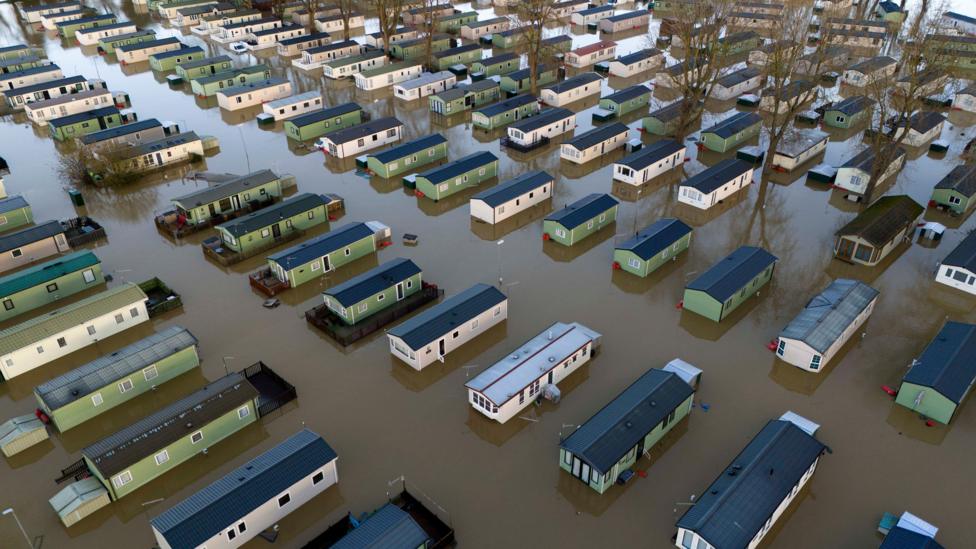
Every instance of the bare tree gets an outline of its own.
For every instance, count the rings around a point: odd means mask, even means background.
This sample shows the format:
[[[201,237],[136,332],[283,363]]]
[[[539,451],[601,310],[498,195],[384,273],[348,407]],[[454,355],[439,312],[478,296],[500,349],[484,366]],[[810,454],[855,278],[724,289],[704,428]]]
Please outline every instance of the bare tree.
[[[357,5],[356,0],[333,0],[339,12],[339,15],[343,24],[343,40],[350,40],[350,19],[356,12],[355,6]],[[304,0],[307,2],[314,1],[312,0]]]
[[[545,26],[560,22],[555,8],[556,0],[521,0],[514,8],[509,17],[512,21],[512,29],[522,29],[518,39],[518,48],[526,54],[530,77],[530,90],[532,94],[538,94],[538,79],[539,67],[550,57],[554,54],[553,48],[545,42]]]
[[[433,44],[437,29],[440,17],[440,11],[443,7],[441,0],[420,0],[420,9],[422,16],[420,21],[415,21],[415,27],[423,40],[424,49],[422,63],[429,68],[432,68],[433,51]]]
[[[374,7],[377,15],[380,33],[382,34],[383,38],[384,49],[388,52],[390,51],[390,42],[392,35],[396,32],[400,15],[409,3],[405,0],[373,0]]]
[[[307,19],[306,29],[309,35],[317,32],[315,25],[318,5],[318,0],[302,0],[303,6],[306,13]]]
[[[127,154],[130,149],[126,144],[109,147],[99,147],[97,151],[87,147],[81,147],[71,152],[61,155],[58,160],[58,174],[64,179],[76,186],[87,184],[95,184],[106,187],[130,184],[138,180],[140,176],[140,171],[137,163]]]

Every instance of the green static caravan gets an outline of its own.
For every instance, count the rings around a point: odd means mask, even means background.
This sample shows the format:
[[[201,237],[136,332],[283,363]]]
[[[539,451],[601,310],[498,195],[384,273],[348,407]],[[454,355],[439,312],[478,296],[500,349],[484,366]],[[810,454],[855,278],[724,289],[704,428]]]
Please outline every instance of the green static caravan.
[[[563,34],[544,39],[542,40],[543,48],[554,53],[555,55],[568,53],[572,48],[572,39],[570,36]]]
[[[496,101],[500,98],[500,88],[498,82],[491,79],[487,79],[468,84],[464,84],[429,97],[429,107],[431,112],[447,116]]]
[[[533,115],[539,112],[540,106],[536,97],[530,94],[522,94],[476,110],[472,114],[472,122],[474,126],[487,130],[492,130],[506,126],[514,122]]]
[[[680,122],[683,105],[683,101],[679,100],[653,111],[646,117],[642,118],[642,129],[645,131],[654,135],[667,136],[674,135]]]
[[[903,10],[900,4],[890,0],[885,0],[876,5],[876,13],[879,18],[889,23],[896,24],[900,24],[905,21],[909,10]]]
[[[547,239],[566,246],[573,246],[594,233],[605,227],[614,223],[616,219],[619,201],[607,194],[592,193],[546,217],[543,222],[543,234]]]
[[[507,74],[520,69],[521,57],[517,53],[508,52],[477,60],[472,63],[470,68],[472,73],[481,73],[488,77]]]
[[[256,421],[259,391],[239,373],[230,373],[155,413],[82,450],[82,457],[92,475],[100,481],[113,501],[122,498]]]
[[[388,178],[412,171],[421,166],[447,158],[447,141],[439,132],[431,135],[400,144],[379,153],[367,155],[367,169],[381,178]]]
[[[476,186],[487,180],[497,176],[499,162],[495,155],[486,151],[480,151],[459,159],[417,174],[414,181],[417,191],[428,198],[436,201],[471,187]]]
[[[771,280],[777,258],[762,248],[747,246],[743,246],[733,252],[687,285],[684,292],[683,308],[717,322],[721,321],[758,291]]]
[[[0,278],[0,302],[3,306],[0,312],[0,321],[5,321],[89,289],[100,286],[105,283],[100,260],[91,251],[80,251],[61,256],[53,260],[35,265]]]
[[[155,30],[147,29],[145,30],[139,30],[134,32],[121,35],[103,38],[98,41],[98,50],[107,54],[114,54],[116,48],[121,46],[157,40]]]
[[[51,64],[50,60],[33,55],[23,57],[19,57],[6,60],[0,60],[0,74],[8,74],[14,72],[18,72],[41,66],[45,66]]]
[[[272,171],[265,169],[177,197],[172,200],[179,214],[185,217],[185,222],[190,225],[207,224],[215,217],[248,208],[253,203],[270,202],[282,197],[282,179]]]
[[[744,30],[746,31],[735,32],[727,34],[718,40],[722,53],[729,56],[752,51],[761,48],[764,42],[763,38],[756,32],[751,30]]]
[[[531,89],[530,69],[526,68],[503,75],[500,81],[500,88],[510,96],[530,91]],[[536,72],[537,78],[537,86],[541,87],[545,85],[556,81],[557,77],[557,67],[541,64],[537,68]]]
[[[869,121],[874,111],[875,101],[863,95],[849,97],[839,102],[829,106],[824,110],[823,121],[824,125],[844,129],[849,129],[864,122]]]
[[[226,54],[178,63],[175,67],[176,75],[185,80],[190,81],[195,79],[224,73],[233,69],[232,60]]]
[[[896,398],[896,403],[926,418],[930,418],[943,424],[949,424],[970,392],[976,380],[976,325],[950,321],[945,323],[935,338],[928,344],[920,357],[912,362],[911,367],[902,379]]]
[[[488,79],[468,84],[462,84],[457,87],[466,91],[466,94],[473,96],[473,106],[477,107],[497,101],[501,96],[500,86],[498,82],[492,79]]]
[[[109,106],[86,112],[79,113],[51,120],[48,125],[51,138],[62,142],[103,130],[120,126],[126,121],[126,117],[114,106]]]
[[[35,222],[34,221],[32,209],[28,202],[20,195],[16,195],[0,199],[0,232],[10,231]]]
[[[434,28],[436,32],[445,33],[456,33],[460,31],[461,27],[478,20],[478,13],[475,11],[462,12],[455,10],[455,13],[435,18]]]
[[[193,94],[199,97],[211,97],[225,89],[268,80],[271,76],[269,67],[263,63],[215,74],[211,76],[202,77],[191,80],[191,89]]]
[[[651,368],[559,443],[559,467],[600,494],[610,489],[624,473],[632,475],[631,467],[692,411],[696,389],[682,375],[698,376],[701,370],[681,361],[691,372]]]
[[[689,248],[692,236],[692,228],[683,222],[675,218],[663,218],[641,230],[632,238],[617,245],[614,249],[613,257],[614,267],[643,278],[649,275],[669,262],[674,260],[683,252]]]
[[[87,29],[91,29],[114,24],[118,22],[117,17],[113,14],[107,13],[98,15],[65,21],[56,24],[57,31],[61,38],[74,38],[77,31]]]
[[[482,59],[482,47],[478,44],[468,44],[457,47],[447,49],[432,54],[432,66],[438,70],[445,70],[452,66],[459,64],[467,65],[476,61]]]
[[[930,200],[938,208],[948,210],[954,214],[967,214],[976,204],[976,164],[964,164],[955,167],[942,179],[934,187]]]
[[[358,73],[387,65],[388,58],[383,50],[370,50],[358,55],[341,57],[328,62],[322,65],[324,76],[335,79],[350,77],[354,77]]]
[[[926,37],[926,42],[931,44],[937,47],[945,53],[947,57],[958,51],[969,52],[976,52],[976,36],[951,34],[934,34]]]
[[[197,347],[197,340],[189,331],[179,326],[172,326],[123,348],[103,356],[42,384],[34,388],[34,394],[40,409],[47,415],[58,430],[62,433],[83,423],[159,386],[200,365]]]
[[[649,88],[643,85],[634,85],[603,97],[599,101],[599,108],[615,113],[616,117],[619,117],[637,110],[645,110],[649,104],[652,92]]]
[[[329,201],[327,197],[311,193],[303,193],[283,201],[216,226],[216,230],[222,246],[235,253],[248,256],[271,247],[283,241],[289,240],[306,230],[328,222],[326,206]]]
[[[159,72],[167,72],[175,69],[178,64],[199,60],[204,58],[205,54],[202,48],[194,46],[192,47],[186,47],[176,50],[157,53],[149,56],[149,63],[152,70]]]
[[[741,112],[733,115],[710,128],[703,130],[700,135],[700,141],[704,147],[716,152],[723,153],[736,148],[743,143],[759,135],[762,125],[762,118],[754,112]]]
[[[287,119],[284,123],[284,129],[287,136],[291,139],[302,141],[312,140],[335,131],[357,125],[365,121],[364,112],[361,106],[354,102],[350,102],[319,110]]]
[[[7,61],[32,56],[38,52],[35,49],[25,44],[15,44],[17,45],[4,46],[0,47],[0,61]]]
[[[498,32],[492,34],[492,44],[493,48],[504,49],[511,49],[517,46],[523,38],[523,36],[528,30],[527,26],[513,28]]]
[[[277,279],[292,288],[318,278],[360,258],[373,253],[377,250],[377,240],[389,232],[389,228],[376,221],[349,223],[339,228],[272,255],[267,258],[269,268]]]
[[[390,53],[394,58],[406,61],[422,59],[427,53],[427,38],[423,37],[393,43],[390,48]],[[449,49],[453,47],[454,39],[448,34],[436,33],[430,40],[430,52],[434,53]]]
[[[396,258],[323,292],[324,304],[348,325],[352,325],[422,290],[422,270],[410,259]]]

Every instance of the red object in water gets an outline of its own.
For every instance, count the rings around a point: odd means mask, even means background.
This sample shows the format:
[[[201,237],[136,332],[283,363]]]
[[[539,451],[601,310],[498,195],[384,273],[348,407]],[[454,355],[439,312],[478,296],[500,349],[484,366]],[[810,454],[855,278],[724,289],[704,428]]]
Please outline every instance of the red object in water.
[[[767,349],[771,351],[775,351],[777,349],[778,345],[777,341],[775,339],[770,341],[767,345]]]
[[[929,200],[928,205],[929,208],[933,208],[936,207],[937,204],[935,200]]]
[[[925,425],[928,427],[932,427],[934,426],[934,422],[930,419],[929,419],[925,421]]]
[[[329,221],[332,222],[336,221],[337,218],[334,216],[330,216],[332,215],[328,216]]]
[[[415,196],[419,198],[423,198],[425,195],[422,191],[418,190],[415,191]]]
[[[676,306],[676,309],[680,310],[683,309],[683,300],[682,300],[678,302]]]
[[[546,241],[550,240],[550,236],[548,233],[544,233],[542,237],[544,241]]]
[[[699,151],[703,151],[704,150],[704,146],[703,143],[699,142],[695,144],[697,145],[696,146]]]
[[[881,387],[883,391],[885,391],[888,395],[893,397],[897,395],[897,391],[890,387],[886,385],[882,385]]]
[[[614,261],[612,264],[613,271],[614,270],[620,270],[621,268],[621,264],[620,266],[619,262]]]
[[[50,419],[46,413],[40,409],[35,409],[35,415],[42,423],[47,424],[50,422]]]
[[[690,158],[686,157],[684,158],[684,162],[690,162],[691,160]]]
[[[638,471],[637,474],[639,476],[642,478],[647,478],[647,472],[645,471]]]

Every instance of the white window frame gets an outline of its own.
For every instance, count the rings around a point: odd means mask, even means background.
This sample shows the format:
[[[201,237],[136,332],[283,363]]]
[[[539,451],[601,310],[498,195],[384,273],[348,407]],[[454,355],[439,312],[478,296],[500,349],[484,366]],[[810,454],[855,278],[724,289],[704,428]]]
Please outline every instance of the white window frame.
[[[196,444],[202,441],[203,439],[203,435],[202,430],[198,430],[190,435],[190,440],[191,444]],[[193,439],[198,436],[200,437],[195,440]]]
[[[91,396],[92,405],[96,407],[101,405],[104,401],[103,397],[102,397],[101,393],[96,393]]]
[[[117,385],[119,392],[123,394],[133,389],[134,385],[130,378],[126,378],[118,383]]]
[[[170,456],[169,458],[168,450],[165,449],[160,452],[154,455],[154,460],[157,466],[162,465],[170,460]]]
[[[152,365],[142,370],[145,381],[150,381],[158,377],[158,370],[156,365]]]
[[[246,405],[239,408],[238,407],[237,414],[239,419],[243,419],[250,416],[250,406]]]

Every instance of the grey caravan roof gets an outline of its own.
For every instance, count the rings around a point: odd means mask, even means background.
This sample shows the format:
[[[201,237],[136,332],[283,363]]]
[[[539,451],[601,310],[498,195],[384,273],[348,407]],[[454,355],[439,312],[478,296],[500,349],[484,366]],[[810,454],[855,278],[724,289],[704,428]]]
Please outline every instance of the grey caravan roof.
[[[494,187],[478,193],[471,198],[471,200],[479,200],[493,208],[505,203],[533,190],[553,181],[553,177],[546,172],[540,170],[525,173]]]
[[[484,284],[475,285],[441,302],[391,329],[387,333],[402,340],[412,349],[416,351],[420,349],[506,300],[505,295],[495,287]]]
[[[579,135],[565,142],[564,144],[579,150],[585,150],[622,133],[625,134],[630,130],[626,125],[618,122],[598,126]]]
[[[949,321],[942,328],[905,375],[902,381],[926,387],[930,387],[956,404],[960,404],[968,393],[976,378],[976,325]]]
[[[45,222],[7,234],[0,235],[0,252],[5,252],[64,233],[64,229],[60,222],[55,220]]]
[[[111,139],[116,138],[157,127],[162,127],[162,125],[158,120],[153,118],[134,122],[120,126],[99,131],[80,137],[82,143],[88,145]]]
[[[544,220],[558,223],[568,230],[572,230],[586,222],[618,205],[619,201],[608,194],[592,193],[568,205],[562,209],[547,216]]]
[[[218,226],[237,238],[268,226],[282,220],[290,218],[320,206],[324,207],[330,201],[324,196],[312,193],[302,193],[286,200],[223,223]]]
[[[402,126],[402,124],[396,117],[386,117],[339,130],[325,136],[324,138],[333,143],[339,145],[355,141],[369,135]]]
[[[650,259],[688,234],[692,232],[692,228],[683,222],[675,218],[662,218],[640,231],[632,238],[616,246],[617,249],[630,251],[645,261]]]
[[[380,265],[345,282],[325,291],[324,295],[333,297],[344,307],[349,307],[355,304],[421,272],[420,268],[413,261],[403,258],[397,258]]]
[[[762,118],[757,114],[753,112],[741,112],[725,119],[710,128],[703,130],[702,134],[708,133],[717,135],[719,137],[726,139],[762,122]]]
[[[976,164],[963,164],[955,167],[942,179],[935,185],[934,189],[951,189],[967,197],[971,197],[976,194]]]
[[[267,259],[276,263],[286,270],[305,264],[362,239],[373,235],[373,230],[364,222],[353,222],[270,256]]]
[[[601,97],[601,101],[606,100],[619,104],[632,99],[646,95],[651,94],[651,90],[644,85],[638,84],[613,93],[606,96]]]
[[[173,201],[190,208],[202,206],[255,187],[266,184],[279,178],[272,170],[265,169],[230,180],[212,187],[208,187],[174,198]]]
[[[802,341],[819,353],[824,353],[836,342],[845,331],[879,294],[877,290],[859,281],[848,279],[837,279],[807,303],[804,309],[780,332],[778,337]]]
[[[687,285],[687,289],[702,291],[718,301],[723,303],[736,292],[765,269],[776,262],[778,258],[774,256],[761,247],[742,246],[714,265]]]
[[[388,503],[368,517],[361,525],[348,533],[330,548],[335,549],[413,549],[427,546],[427,542],[431,541],[430,537],[420,525],[404,510],[391,503]]]
[[[561,82],[544,86],[542,89],[547,89],[559,94],[567,91],[572,90],[590,83],[602,80],[601,76],[593,72],[585,72],[567,79]]]
[[[734,179],[747,173],[754,168],[753,166],[739,159],[731,158],[723,161],[683,181],[680,186],[694,188],[706,195],[710,194],[716,190]]]
[[[433,168],[418,174],[416,177],[426,179],[435,185],[461,175],[475,169],[498,161],[498,159],[493,153],[486,151],[479,151],[448,163]]]
[[[527,133],[543,127],[563,120],[575,115],[574,112],[564,108],[556,108],[548,109],[536,115],[525,118],[512,124],[510,128],[518,130]]]
[[[946,257],[941,264],[955,267],[960,267],[976,274],[976,232],[970,232]]]

